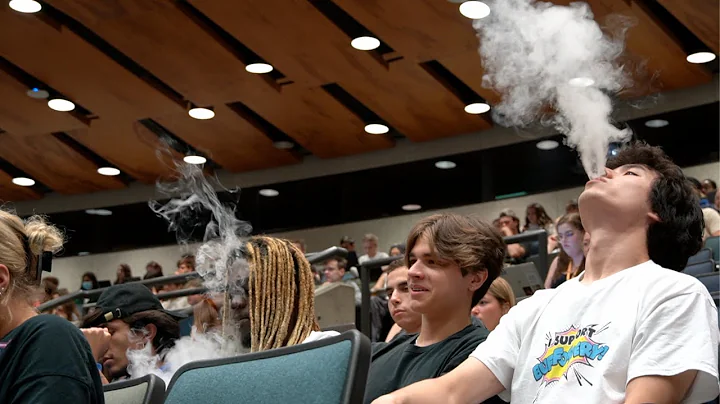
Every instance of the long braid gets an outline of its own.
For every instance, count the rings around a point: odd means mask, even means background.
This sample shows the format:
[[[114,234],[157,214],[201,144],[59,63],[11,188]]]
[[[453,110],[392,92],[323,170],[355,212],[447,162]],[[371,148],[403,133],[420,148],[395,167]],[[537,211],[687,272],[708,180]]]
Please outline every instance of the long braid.
[[[249,301],[253,305],[250,309],[251,339],[251,351],[255,352],[302,343],[309,336],[310,332],[319,330],[314,311],[314,283],[310,265],[300,251],[288,241],[269,237],[258,236],[252,238],[248,243],[250,271],[249,294]]]

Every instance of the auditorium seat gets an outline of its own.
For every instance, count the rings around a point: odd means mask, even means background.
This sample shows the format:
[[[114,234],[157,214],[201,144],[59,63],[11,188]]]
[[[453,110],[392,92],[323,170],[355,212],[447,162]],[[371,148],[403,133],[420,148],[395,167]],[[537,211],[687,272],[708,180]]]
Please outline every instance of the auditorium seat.
[[[714,237],[709,237],[705,242],[704,246],[712,250],[713,258],[716,262],[720,262],[720,236],[716,236]]]
[[[147,375],[142,377],[133,379],[125,380],[104,385],[103,388],[105,403],[108,404],[163,404],[165,393],[165,384],[162,379],[154,375]]]
[[[713,272],[711,273],[707,273],[695,276],[700,280],[706,287],[710,293],[712,293],[720,291],[720,272]]]
[[[312,403],[317,404],[362,403],[369,369],[371,349],[369,339],[354,329],[334,337],[294,346],[247,354],[231,358],[195,362],[184,365],[175,374],[170,382],[165,404],[185,404],[208,403],[218,404],[241,403],[273,404],[280,403]]]
[[[702,248],[698,253],[694,255],[689,258],[687,264],[688,266],[696,263],[704,261],[713,259],[712,254],[712,250],[708,248]]]
[[[713,272],[716,270],[715,264],[712,260],[709,259],[702,261],[687,265],[682,272],[689,275],[697,276]]]

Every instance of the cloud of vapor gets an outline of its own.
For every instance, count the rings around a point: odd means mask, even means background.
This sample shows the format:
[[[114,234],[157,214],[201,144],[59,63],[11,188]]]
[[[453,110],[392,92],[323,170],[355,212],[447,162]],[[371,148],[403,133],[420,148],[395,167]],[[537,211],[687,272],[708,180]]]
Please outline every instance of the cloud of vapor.
[[[177,178],[173,182],[156,184],[160,192],[174,197],[164,204],[153,200],[148,204],[154,212],[168,221],[170,230],[176,231],[179,243],[187,244],[192,233],[197,230],[198,223],[207,223],[203,231],[203,242],[196,251],[196,270],[201,276],[209,296],[218,297],[222,300],[223,326],[221,330],[199,333],[179,339],[169,350],[153,354],[149,342],[140,350],[128,350],[127,354],[129,362],[128,371],[131,377],[140,377],[147,374],[154,374],[164,379],[167,384],[178,369],[184,364],[195,361],[233,356],[246,351],[242,345],[240,329],[241,324],[231,315],[231,307],[239,306],[248,300],[244,289],[249,275],[248,263],[245,259],[245,241],[252,231],[251,225],[237,218],[234,206],[221,202],[212,184],[205,176],[201,167],[189,164],[176,163]]]
[[[490,16],[473,22],[480,39],[480,53],[485,71],[483,85],[502,94],[502,102],[493,107],[493,119],[503,126],[526,126],[539,121],[553,126],[566,136],[568,146],[577,148],[587,175],[591,178],[603,175],[608,147],[611,142],[626,140],[631,134],[628,129],[617,129],[611,122],[612,102],[610,97],[632,84],[625,68],[618,61],[624,49],[624,36],[630,25],[628,20],[616,19],[615,31],[612,35],[603,31],[594,19],[592,12],[586,3],[575,3],[565,6],[531,0],[489,0]],[[591,79],[594,84],[587,86],[579,85],[582,79]]]

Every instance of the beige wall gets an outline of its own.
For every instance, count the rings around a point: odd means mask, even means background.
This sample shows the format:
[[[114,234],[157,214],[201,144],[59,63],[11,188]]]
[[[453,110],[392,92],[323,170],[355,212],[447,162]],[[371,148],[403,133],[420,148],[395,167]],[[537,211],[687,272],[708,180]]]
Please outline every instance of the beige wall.
[[[166,275],[174,272],[176,262],[182,253],[193,251],[196,246],[169,246],[77,257],[58,258],[54,261],[52,275],[58,277],[61,286],[73,290],[79,287],[82,273],[89,271],[95,272],[99,279],[109,279],[114,281],[117,266],[122,263],[130,264],[135,276],[142,276],[145,271],[145,264],[152,260],[159,262],[163,267]],[[377,219],[275,234],[280,237],[305,239],[308,251],[318,251],[337,244],[342,236],[346,235],[355,238],[357,248],[362,249],[361,239],[365,233],[372,232],[379,237],[381,250],[387,251],[391,244],[403,242],[409,230],[417,220],[437,211],[424,211],[416,213],[388,218]],[[508,208],[512,209],[523,218],[526,205],[536,201],[544,206],[551,217],[556,217],[563,213],[566,202],[578,197],[583,188],[572,188],[564,190],[510,199],[456,207],[448,210],[464,214],[477,214],[489,221],[495,218],[501,209]],[[717,182],[720,177],[720,163],[714,163],[691,167],[684,169],[686,174],[700,179],[711,178]]]

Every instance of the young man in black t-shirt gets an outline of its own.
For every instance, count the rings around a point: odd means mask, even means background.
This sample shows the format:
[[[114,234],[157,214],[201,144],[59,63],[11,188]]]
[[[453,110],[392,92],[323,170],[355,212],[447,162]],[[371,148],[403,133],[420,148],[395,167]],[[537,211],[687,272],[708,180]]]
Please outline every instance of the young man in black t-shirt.
[[[492,282],[500,274],[505,254],[505,245],[498,231],[474,217],[451,214],[438,214],[423,219],[414,226],[408,237],[406,257],[408,264],[408,285],[411,296],[410,309],[422,314],[422,324],[419,334],[399,336],[390,342],[374,345],[372,360],[365,396],[366,404],[381,396],[418,381],[438,377],[451,371],[466,359],[469,355],[487,336],[487,330],[471,323],[471,309],[484,295]]]

